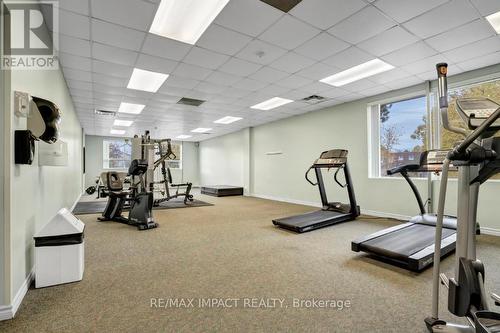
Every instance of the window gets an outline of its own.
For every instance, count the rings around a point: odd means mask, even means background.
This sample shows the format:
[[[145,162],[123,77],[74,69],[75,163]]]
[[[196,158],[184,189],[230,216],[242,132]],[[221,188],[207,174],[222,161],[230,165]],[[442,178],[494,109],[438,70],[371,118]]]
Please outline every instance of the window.
[[[448,90],[448,96],[449,100],[448,117],[451,125],[461,128],[467,129],[466,125],[462,120],[456,110],[456,105],[455,103],[458,98],[481,97],[486,97],[500,103],[500,80],[493,80],[459,87]],[[463,139],[461,135],[447,130],[440,126],[439,131],[439,146],[443,149],[451,149],[455,143]],[[458,173],[456,172],[450,172],[449,177],[452,178],[456,178]],[[490,178],[493,179],[500,179],[500,173]],[[441,121],[440,115],[439,120]]]
[[[103,140],[103,169],[126,169],[130,166],[131,158],[132,147],[130,141],[126,139],[112,139],[108,140]]]
[[[387,176],[387,170],[397,166],[412,163],[419,158],[422,151],[426,150],[427,144],[427,119],[426,96],[420,96],[412,98],[381,104],[370,105],[369,109],[371,120],[371,152],[372,156],[371,161],[371,177],[383,177]]]
[[[181,143],[177,143],[171,142],[171,147],[172,151],[175,156],[175,158],[166,160],[167,162],[167,166],[172,169],[182,169],[182,145]],[[167,147],[165,143],[162,143],[163,145],[162,149],[164,153],[165,152],[167,151]]]

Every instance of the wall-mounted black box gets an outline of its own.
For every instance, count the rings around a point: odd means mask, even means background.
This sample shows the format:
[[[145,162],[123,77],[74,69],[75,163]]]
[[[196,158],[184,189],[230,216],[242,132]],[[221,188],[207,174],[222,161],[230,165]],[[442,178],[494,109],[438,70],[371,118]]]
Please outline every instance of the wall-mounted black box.
[[[15,130],[15,164],[26,164],[31,165],[33,161],[34,157],[35,149],[35,145],[34,140],[32,136],[31,131],[27,130]]]

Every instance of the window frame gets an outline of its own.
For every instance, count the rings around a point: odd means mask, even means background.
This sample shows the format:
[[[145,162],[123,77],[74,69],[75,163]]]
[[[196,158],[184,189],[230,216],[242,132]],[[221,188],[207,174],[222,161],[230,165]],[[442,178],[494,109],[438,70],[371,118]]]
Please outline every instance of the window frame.
[[[400,179],[403,177],[399,176],[391,177],[386,175],[382,175],[380,165],[381,161],[380,150],[380,105],[405,101],[422,97],[425,97],[426,103],[426,113],[428,121],[427,127],[432,126],[433,117],[429,117],[429,93],[425,90],[421,89],[413,92],[379,100],[372,101],[367,104],[367,117],[368,158],[368,179]],[[428,177],[412,177],[411,178],[424,180]],[[429,135],[429,131],[427,128],[427,135]],[[431,140],[427,140],[429,145]]]
[[[128,167],[122,168],[113,168],[109,167],[109,162],[114,161],[126,161],[128,160],[122,159],[113,159],[109,158],[109,147],[106,149],[106,142],[120,142],[126,143],[128,139],[122,138],[104,138],[102,142],[102,169],[105,170],[114,170],[121,171],[128,170]],[[128,164],[130,164],[132,157],[128,161]],[[131,150],[132,149],[132,145],[130,141]],[[108,162],[106,167],[106,161]]]

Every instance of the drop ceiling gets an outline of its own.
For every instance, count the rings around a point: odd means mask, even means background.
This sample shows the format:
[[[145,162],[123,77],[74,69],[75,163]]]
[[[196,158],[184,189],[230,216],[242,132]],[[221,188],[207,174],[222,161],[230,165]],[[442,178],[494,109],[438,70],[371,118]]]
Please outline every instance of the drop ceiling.
[[[131,127],[124,128],[128,137],[150,129],[155,137],[175,137],[181,135],[193,135],[187,141],[198,141],[353,100],[412,85],[434,78],[434,63],[445,61],[450,64],[450,73],[454,74],[498,63],[500,59],[500,37],[483,17],[500,10],[500,0],[303,0],[286,13],[258,0],[231,0],[194,46],[148,33],[160,0],[61,0],[59,18],[60,42],[60,63],[80,121],[87,135],[109,135],[114,119],[94,114],[95,109],[117,111],[121,102],[147,105],[140,115],[117,115],[119,119],[135,121]],[[337,88],[318,81],[323,78],[370,60],[377,58],[393,65],[395,69]],[[149,93],[126,88],[134,67],[171,75],[157,92]],[[268,111],[254,110],[251,106],[277,96],[296,101]],[[312,105],[299,100],[312,95],[326,96],[326,101]],[[176,103],[183,97],[206,101],[198,107]],[[228,125],[213,122],[227,116],[244,118]],[[212,128],[210,134],[190,133],[198,127]]]

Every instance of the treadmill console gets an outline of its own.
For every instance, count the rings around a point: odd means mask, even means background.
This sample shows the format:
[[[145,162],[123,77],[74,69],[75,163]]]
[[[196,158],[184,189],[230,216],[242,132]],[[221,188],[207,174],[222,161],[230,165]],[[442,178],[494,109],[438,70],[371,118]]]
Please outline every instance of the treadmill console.
[[[426,151],[421,154],[420,161],[420,168],[415,172],[441,172],[443,167],[443,163],[449,152],[449,150],[441,150],[432,150]],[[456,168],[450,165],[450,170],[455,170]]]
[[[500,107],[500,104],[499,104],[492,100],[487,98],[464,98],[460,99],[457,99],[456,103],[457,107],[457,111],[463,120],[467,125],[469,129],[473,130],[480,126],[482,123]],[[497,119],[489,128],[489,132],[495,132],[500,130],[500,119]]]
[[[320,157],[314,162],[313,167],[319,167],[317,168],[326,167],[338,167],[342,166],[346,164],[347,160],[348,151],[341,149],[335,149],[333,150],[325,151],[321,153]]]

